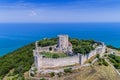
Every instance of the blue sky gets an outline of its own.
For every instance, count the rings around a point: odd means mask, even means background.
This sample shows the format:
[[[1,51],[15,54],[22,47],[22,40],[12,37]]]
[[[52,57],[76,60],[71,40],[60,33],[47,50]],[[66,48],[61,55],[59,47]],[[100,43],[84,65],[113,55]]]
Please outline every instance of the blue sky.
[[[19,22],[25,23],[32,22],[42,23],[55,22],[120,22],[120,0],[0,0],[0,23]]]

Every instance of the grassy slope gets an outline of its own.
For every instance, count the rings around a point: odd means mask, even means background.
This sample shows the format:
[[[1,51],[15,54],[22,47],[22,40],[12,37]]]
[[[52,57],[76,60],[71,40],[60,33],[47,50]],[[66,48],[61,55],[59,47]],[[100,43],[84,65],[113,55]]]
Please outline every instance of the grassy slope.
[[[111,66],[105,67],[107,66],[101,65],[103,66],[99,66],[98,64],[95,64],[95,65],[91,67],[92,66],[82,68],[79,73],[79,75],[74,76],[63,79],[66,80],[120,80],[120,76],[118,76],[118,75]]]

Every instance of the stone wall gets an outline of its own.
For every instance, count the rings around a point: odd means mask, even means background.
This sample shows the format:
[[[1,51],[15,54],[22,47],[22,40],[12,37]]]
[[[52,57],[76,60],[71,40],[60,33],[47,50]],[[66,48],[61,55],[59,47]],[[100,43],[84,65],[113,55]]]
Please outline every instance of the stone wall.
[[[50,46],[44,47],[42,47],[38,46],[38,41],[34,44],[36,45],[36,49],[35,50],[40,53],[41,52],[50,52],[50,47],[53,49],[51,50],[55,52],[55,50],[57,45]]]
[[[43,58],[42,55],[38,54],[37,54],[36,50],[32,51],[34,52],[34,63],[38,70],[42,69],[51,68],[59,67],[66,66],[70,65],[79,64],[79,56],[76,55],[76,56],[67,57],[63,58],[55,58],[57,59],[51,58]]]
[[[79,64],[79,57],[77,56],[73,56],[73,57],[59,58],[55,59],[49,58],[44,58],[42,59],[42,63],[41,68],[52,68],[57,67],[70,65]]]
[[[101,57],[105,52],[106,48],[106,46],[104,45],[100,45],[102,46],[99,46],[94,50],[89,53],[90,54],[84,55],[80,54],[79,57],[79,61],[81,65],[84,64],[85,61],[98,54],[100,54]]]
[[[72,65],[76,64],[80,64],[80,65],[84,64],[84,62],[97,54],[98,54],[102,55],[105,51],[106,47],[104,45],[100,45],[102,46],[99,46],[94,50],[89,53],[90,54],[84,55],[80,54],[76,56],[61,58],[54,59],[52,58],[43,58],[42,55],[38,54],[38,53],[35,49],[34,52],[35,66],[36,66],[38,70],[45,68],[52,68],[64,66]]]

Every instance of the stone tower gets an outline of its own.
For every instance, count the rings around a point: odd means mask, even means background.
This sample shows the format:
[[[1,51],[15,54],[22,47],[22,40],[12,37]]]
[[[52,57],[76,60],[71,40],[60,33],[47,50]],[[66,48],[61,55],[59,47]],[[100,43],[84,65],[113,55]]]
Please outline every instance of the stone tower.
[[[58,35],[59,39],[58,41],[58,45],[59,49],[63,51],[67,50],[68,46],[69,46],[68,35]]]

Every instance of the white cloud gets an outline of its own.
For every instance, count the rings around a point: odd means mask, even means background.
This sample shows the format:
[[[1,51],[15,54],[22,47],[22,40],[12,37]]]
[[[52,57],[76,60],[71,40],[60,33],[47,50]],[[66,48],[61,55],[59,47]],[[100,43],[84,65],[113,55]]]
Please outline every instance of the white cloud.
[[[76,3],[76,5],[71,3],[70,5],[70,3],[66,5],[57,5],[41,4],[37,4],[23,3],[16,3],[13,5],[0,5],[0,22],[112,22],[119,21],[120,23],[120,12],[119,10],[120,6],[111,7],[113,6],[113,5],[109,7],[101,6],[99,8],[99,4],[97,7],[96,5],[98,4],[93,5],[85,4],[80,3]]]
[[[32,10],[31,12],[30,10],[29,16],[37,16],[38,15],[36,11]]]

